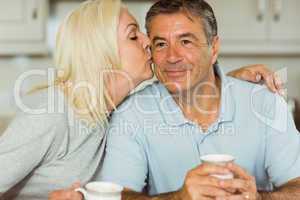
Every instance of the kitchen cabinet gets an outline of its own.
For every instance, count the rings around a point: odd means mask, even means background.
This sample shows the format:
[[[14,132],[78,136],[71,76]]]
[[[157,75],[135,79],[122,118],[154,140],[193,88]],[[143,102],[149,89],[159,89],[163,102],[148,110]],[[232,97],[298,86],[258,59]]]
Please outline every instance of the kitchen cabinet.
[[[279,54],[286,54],[300,54],[300,15],[299,11],[300,7],[300,0],[228,0],[224,1],[220,0],[207,0],[214,9],[218,21],[219,29],[219,34],[222,42],[221,51],[222,54]]]
[[[0,55],[32,54],[42,54],[47,53],[46,36],[46,25],[48,13],[48,0],[4,0],[0,2]]]
[[[296,41],[300,42],[300,1],[298,0],[273,0],[278,3],[274,5],[273,6],[273,12],[271,17],[273,18],[270,23],[270,36],[272,40],[293,41],[298,42]]]

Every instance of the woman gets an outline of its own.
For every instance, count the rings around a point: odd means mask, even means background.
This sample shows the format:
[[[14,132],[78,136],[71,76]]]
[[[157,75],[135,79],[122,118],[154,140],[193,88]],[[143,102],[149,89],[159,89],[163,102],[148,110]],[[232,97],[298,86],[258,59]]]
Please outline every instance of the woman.
[[[119,0],[95,0],[82,3],[80,7],[72,12],[64,21],[60,27],[57,38],[55,63],[60,69],[54,82],[46,87],[37,89],[25,98],[25,102],[30,105],[30,110],[20,112],[0,139],[0,193],[3,193],[3,199],[47,199],[49,192],[61,188],[65,188],[77,181],[83,184],[91,180],[100,167],[105,143],[105,128],[109,122],[109,115],[137,85],[153,76],[151,69],[151,57],[149,51],[149,39],[139,31],[136,21],[121,4]],[[262,77],[268,72],[263,68],[257,66],[253,68],[246,68],[241,71],[236,71],[236,75],[247,79],[256,78],[258,73]]]

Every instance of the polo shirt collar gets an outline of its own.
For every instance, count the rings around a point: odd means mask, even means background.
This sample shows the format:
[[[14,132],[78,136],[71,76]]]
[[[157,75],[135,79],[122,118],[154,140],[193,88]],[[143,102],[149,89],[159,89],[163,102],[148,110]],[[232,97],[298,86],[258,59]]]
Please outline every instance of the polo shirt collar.
[[[160,93],[159,104],[160,110],[166,123],[171,126],[180,126],[189,123],[193,123],[185,118],[184,114],[171,95],[167,89],[163,84],[159,83],[158,85]],[[221,68],[217,65],[215,65],[214,68],[216,75],[220,78],[221,82],[221,108],[219,117],[217,121],[218,124],[224,122],[229,122],[233,120],[235,113],[235,102],[232,93],[232,88],[233,82],[226,76]]]

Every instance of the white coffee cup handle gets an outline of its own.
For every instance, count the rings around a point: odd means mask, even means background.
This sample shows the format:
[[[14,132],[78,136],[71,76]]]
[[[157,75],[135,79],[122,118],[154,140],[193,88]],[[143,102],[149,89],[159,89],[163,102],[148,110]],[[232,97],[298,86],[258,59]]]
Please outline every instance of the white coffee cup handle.
[[[75,189],[75,191],[81,193],[83,196],[85,200],[87,197],[87,191],[83,188],[79,188]]]

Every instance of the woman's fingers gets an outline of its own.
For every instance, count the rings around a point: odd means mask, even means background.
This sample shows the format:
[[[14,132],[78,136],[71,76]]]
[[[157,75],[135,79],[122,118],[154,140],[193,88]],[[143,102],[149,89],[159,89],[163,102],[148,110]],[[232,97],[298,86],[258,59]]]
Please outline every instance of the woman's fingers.
[[[80,182],[76,182],[72,184],[70,188],[72,190],[74,190],[80,187],[81,186]]]
[[[250,66],[244,70],[244,78],[252,82],[258,83],[264,81],[267,87],[273,92],[277,92],[282,95],[283,95],[283,84],[279,76],[274,72],[264,65],[253,65],[255,66]],[[255,78],[252,77],[255,76]],[[254,74],[256,75],[251,75]]]
[[[270,90],[275,93],[276,91],[277,93],[277,89],[274,82],[274,77],[272,73],[265,73],[265,72],[261,74],[266,85],[269,89]]]
[[[259,80],[256,73],[254,73],[250,70],[244,70],[241,75],[241,77],[242,79],[250,82],[259,83],[261,78]]]
[[[81,193],[75,191],[75,189],[79,188],[80,186],[80,182],[75,182],[71,187],[67,189],[59,190],[54,191],[49,194],[48,200],[83,200],[83,197]]]
[[[236,78],[255,83],[264,83],[271,92],[278,93],[281,95],[284,95],[283,86],[283,84],[279,76],[271,70],[266,66],[261,64],[257,64],[259,65],[250,65],[234,71],[233,71],[227,74]]]
[[[279,76],[279,75],[275,73],[274,76],[274,83],[277,90],[279,94],[283,96],[285,94],[284,91],[284,86],[283,82]]]

